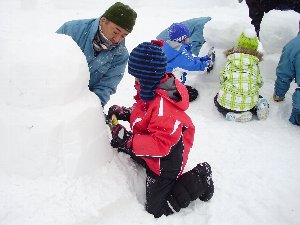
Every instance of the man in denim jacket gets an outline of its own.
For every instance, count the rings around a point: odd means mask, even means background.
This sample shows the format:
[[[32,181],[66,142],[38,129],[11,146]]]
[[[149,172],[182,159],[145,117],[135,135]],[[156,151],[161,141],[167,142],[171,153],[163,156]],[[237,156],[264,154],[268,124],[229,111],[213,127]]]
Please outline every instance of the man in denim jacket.
[[[116,2],[115,4],[108,8],[100,18],[77,20],[67,22],[58,29],[57,33],[69,35],[76,42],[83,52],[85,54],[90,73],[89,89],[95,93],[100,99],[102,106],[105,106],[111,95],[115,93],[118,85],[123,77],[125,69],[129,56],[128,51],[125,45],[125,38],[133,29],[137,15],[135,11],[128,6],[120,2]]]
[[[296,37],[290,41],[284,46],[276,71],[277,78],[275,82],[275,85],[273,98],[276,102],[283,101],[286,94],[290,87],[290,84],[294,79],[298,86],[293,94],[292,98],[293,104],[292,102],[293,109],[289,120],[292,124],[300,126],[300,30]]]

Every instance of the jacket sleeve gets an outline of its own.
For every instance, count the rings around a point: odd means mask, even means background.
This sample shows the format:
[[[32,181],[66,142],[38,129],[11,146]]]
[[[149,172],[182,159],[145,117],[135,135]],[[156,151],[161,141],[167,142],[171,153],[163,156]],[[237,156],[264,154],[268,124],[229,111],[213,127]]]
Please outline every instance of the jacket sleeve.
[[[91,80],[93,78],[92,77],[98,79],[98,81],[96,82],[91,82],[90,80],[90,84],[93,83],[93,85],[89,87],[91,91],[92,91],[100,98],[102,106],[105,106],[109,100],[111,95],[115,93],[116,93],[117,87],[120,82],[123,78],[126,65],[128,59],[128,55],[127,54],[125,55],[120,55],[115,57],[111,66],[109,70],[104,74],[99,74],[101,73],[97,70],[93,72],[95,74],[91,74]]]
[[[211,20],[211,17],[201,17],[199,18],[195,18],[182,22],[185,23],[189,28],[190,34],[191,34],[190,38],[190,42],[192,45],[192,53],[198,56],[201,48],[205,41],[203,33],[204,28],[205,24]]]
[[[174,64],[178,65],[176,66],[189,71],[203,71],[205,70],[207,66],[207,62],[205,61],[201,61],[199,57],[194,57],[190,52],[185,49],[184,48],[181,53],[176,59],[176,64],[174,61]]]
[[[86,33],[88,32],[84,32],[85,26],[83,26],[81,25],[88,22],[88,20],[81,20],[83,21],[76,20],[72,20],[74,21],[69,21],[63,24],[56,32],[56,33],[60,34],[64,34],[72,37],[75,42],[79,43],[79,39],[81,38],[81,34]]]
[[[284,47],[281,55],[280,60],[276,69],[276,73],[277,77],[275,83],[275,87],[274,91],[276,95],[280,97],[284,97],[286,93],[289,89],[290,88],[290,84],[295,77],[295,60],[294,55],[290,53],[293,51],[293,45],[288,45]]]
[[[167,156],[170,152],[172,146],[176,144],[180,139],[182,132],[182,124],[173,117],[174,116],[168,115],[170,116],[153,116],[148,126],[149,134],[143,134],[135,135],[133,139],[133,151],[136,156],[151,157],[163,157]]]
[[[228,59],[227,62],[224,68],[220,73],[219,77],[219,81],[221,85],[227,80],[227,71],[228,73],[227,67],[229,66],[230,62]]]
[[[259,68],[258,66],[257,77],[257,83],[259,88],[261,88],[263,86],[264,82],[260,72]]]

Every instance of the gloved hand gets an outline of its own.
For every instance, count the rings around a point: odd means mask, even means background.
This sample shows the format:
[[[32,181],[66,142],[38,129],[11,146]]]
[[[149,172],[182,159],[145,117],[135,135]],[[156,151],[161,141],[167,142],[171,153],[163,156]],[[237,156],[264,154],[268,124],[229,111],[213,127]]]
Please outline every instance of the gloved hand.
[[[216,56],[215,52],[214,47],[211,47],[209,50],[208,54],[207,56],[211,59],[207,61],[207,73],[211,73],[210,72],[213,68],[213,67],[215,60]]]
[[[111,118],[113,114],[117,117],[118,120],[129,121],[130,119],[131,112],[131,108],[127,108],[123,106],[122,107],[117,105],[114,105],[109,108],[107,117],[110,118]]]
[[[200,61],[208,61],[212,59],[207,55],[206,55],[202,57],[200,57]]]
[[[281,97],[277,96],[274,92],[273,96],[273,100],[277,102],[280,102],[284,100],[285,98],[286,97]]]
[[[128,154],[132,153],[132,143],[133,133],[129,131],[127,131],[125,127],[120,124],[118,124],[113,128],[112,133],[111,147],[118,148],[118,150]]]
[[[211,70],[213,70],[213,61],[209,60],[208,62],[207,60],[207,71],[206,69],[207,73],[210,73]]]

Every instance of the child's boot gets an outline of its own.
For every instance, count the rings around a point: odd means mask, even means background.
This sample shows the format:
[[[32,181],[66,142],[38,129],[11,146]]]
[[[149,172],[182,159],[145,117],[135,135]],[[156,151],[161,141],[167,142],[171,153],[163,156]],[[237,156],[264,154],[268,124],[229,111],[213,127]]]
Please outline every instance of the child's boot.
[[[269,114],[269,105],[266,99],[264,98],[260,98],[258,102],[256,108],[257,106],[257,116],[259,120],[266,120]]]
[[[252,113],[248,111],[246,112],[239,113],[229,112],[227,113],[225,118],[227,118],[225,119],[229,121],[242,122],[247,122],[251,120],[252,118]]]
[[[213,197],[214,191],[214,184],[212,178],[212,173],[210,165],[206,162],[202,162],[204,163],[199,163],[194,169],[193,167],[193,171],[199,175],[202,179],[203,183],[205,187],[205,191],[199,196],[199,199],[203,201],[208,201]]]

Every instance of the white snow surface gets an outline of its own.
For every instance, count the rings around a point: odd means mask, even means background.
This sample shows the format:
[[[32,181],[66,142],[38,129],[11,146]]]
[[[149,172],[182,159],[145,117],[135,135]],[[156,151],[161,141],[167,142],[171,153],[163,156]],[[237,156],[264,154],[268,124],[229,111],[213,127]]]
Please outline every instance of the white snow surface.
[[[283,46],[298,33],[299,14],[292,11],[272,11],[266,14],[261,25],[260,50],[265,54],[260,66],[264,82],[261,93],[270,103],[270,117],[265,121],[254,120],[247,123],[227,122],[214,106],[213,99],[219,87],[219,74],[225,63],[223,51],[234,46],[241,32],[252,27],[245,1],[240,4],[235,0],[202,0],[178,1],[154,0],[150,1],[130,0],[122,1],[137,10],[138,16],[133,32],[125,39],[129,51],[142,42],[151,40],[172,23],[203,16],[211,16],[212,20],[205,25],[204,34],[207,41],[200,52],[201,57],[213,45],[216,50],[216,62],[212,73],[195,72],[188,75],[188,83],[199,90],[200,95],[187,111],[196,126],[195,140],[189,158],[186,170],[192,169],[197,163],[205,161],[211,163],[215,185],[215,196],[208,202],[195,201],[187,208],[172,216],[156,219],[145,211],[145,171],[124,154],[116,152],[109,144],[109,131],[105,123],[98,97],[87,89],[89,74],[83,54],[70,37],[54,33],[67,20],[99,17],[115,1],[84,0],[1,0],[0,5],[0,147],[0,225],[90,225],[115,224],[130,225],[134,224],[211,225],[265,225],[300,224],[300,129],[288,122],[292,107],[291,97],[296,85],[292,84],[284,102],[276,103],[272,101],[276,68]],[[134,91],[133,84],[134,80],[126,71],[124,78],[104,110],[113,104],[132,106]]]

